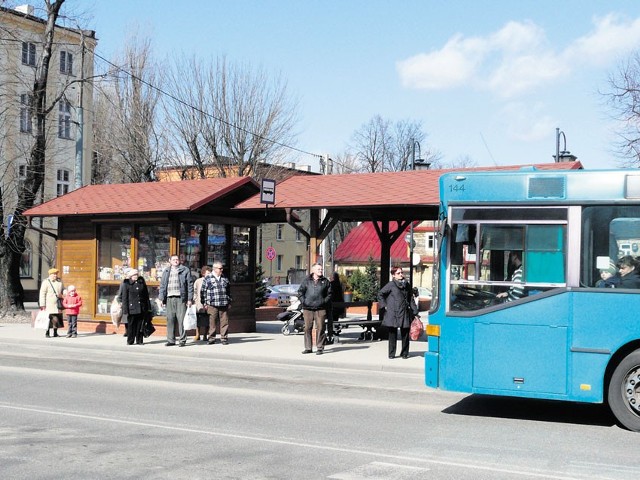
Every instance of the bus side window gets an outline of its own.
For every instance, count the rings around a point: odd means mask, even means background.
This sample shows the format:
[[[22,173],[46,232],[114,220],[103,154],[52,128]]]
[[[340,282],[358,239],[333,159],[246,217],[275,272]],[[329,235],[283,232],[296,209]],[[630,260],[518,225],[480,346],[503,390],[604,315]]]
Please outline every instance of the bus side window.
[[[565,238],[564,227],[560,225],[530,225],[527,229],[526,237],[527,249],[524,256],[525,272],[525,281],[530,282],[565,283]]]

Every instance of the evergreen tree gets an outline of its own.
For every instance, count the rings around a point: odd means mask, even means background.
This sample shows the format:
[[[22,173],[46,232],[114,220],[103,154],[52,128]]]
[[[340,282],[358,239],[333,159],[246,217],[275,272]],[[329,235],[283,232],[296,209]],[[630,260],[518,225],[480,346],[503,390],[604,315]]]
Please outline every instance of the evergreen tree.
[[[257,308],[262,306],[266,303],[267,299],[267,288],[264,282],[263,283],[264,272],[261,265],[257,263],[255,271],[255,307]]]

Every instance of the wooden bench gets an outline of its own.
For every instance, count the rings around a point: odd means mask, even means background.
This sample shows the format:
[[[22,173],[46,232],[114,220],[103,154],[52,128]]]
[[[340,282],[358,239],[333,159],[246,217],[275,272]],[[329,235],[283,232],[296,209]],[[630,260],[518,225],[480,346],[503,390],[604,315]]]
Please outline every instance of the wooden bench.
[[[351,326],[359,326],[364,330],[360,336],[360,340],[372,340],[380,338],[377,331],[381,325],[381,320],[373,320],[372,311],[372,301],[354,301],[352,302],[332,302],[332,308],[342,308],[346,309],[350,307],[365,306],[367,307],[367,316],[359,318],[341,319],[333,320],[333,335],[338,343],[341,329]]]

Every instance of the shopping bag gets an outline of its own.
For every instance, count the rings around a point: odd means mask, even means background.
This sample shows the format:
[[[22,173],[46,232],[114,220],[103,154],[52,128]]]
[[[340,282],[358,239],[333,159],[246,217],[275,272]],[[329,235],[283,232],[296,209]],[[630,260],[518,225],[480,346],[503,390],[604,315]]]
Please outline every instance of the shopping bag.
[[[410,339],[414,341],[418,340],[424,331],[424,326],[422,322],[419,317],[416,316],[412,322],[410,328]]]
[[[48,330],[49,328],[50,323],[49,314],[44,310],[40,310],[35,318],[33,328],[36,329],[43,329]]]
[[[196,309],[195,305],[192,305],[187,308],[183,321],[184,330],[192,330],[197,328],[197,316]]]
[[[111,308],[110,312],[113,325],[118,328],[121,322],[123,314],[122,313],[122,306],[118,301],[116,296],[111,304]]]

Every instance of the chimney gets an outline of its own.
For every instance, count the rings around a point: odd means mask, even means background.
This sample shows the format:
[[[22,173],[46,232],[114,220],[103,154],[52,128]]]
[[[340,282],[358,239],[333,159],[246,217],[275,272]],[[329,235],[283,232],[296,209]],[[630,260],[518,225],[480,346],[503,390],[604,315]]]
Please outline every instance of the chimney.
[[[297,169],[301,171],[310,172],[311,170],[311,165],[298,165]]]
[[[15,9],[16,11],[32,16],[34,15],[34,6],[26,4],[24,5],[16,6]]]

